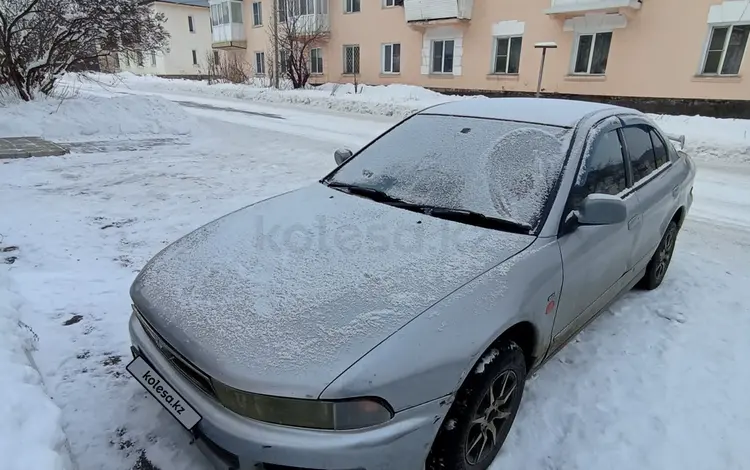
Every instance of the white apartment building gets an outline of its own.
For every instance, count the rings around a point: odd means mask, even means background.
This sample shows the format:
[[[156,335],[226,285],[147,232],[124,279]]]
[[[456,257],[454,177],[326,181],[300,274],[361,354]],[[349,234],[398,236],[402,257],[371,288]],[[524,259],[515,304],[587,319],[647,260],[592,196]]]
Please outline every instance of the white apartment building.
[[[160,52],[149,53],[123,54],[119,56],[119,70],[131,72],[137,74],[146,74],[166,76],[193,76],[205,74],[208,54],[213,54],[209,8],[207,0],[158,0],[153,2],[152,6],[155,12],[162,13],[166,16],[165,28],[171,34],[167,50]]]

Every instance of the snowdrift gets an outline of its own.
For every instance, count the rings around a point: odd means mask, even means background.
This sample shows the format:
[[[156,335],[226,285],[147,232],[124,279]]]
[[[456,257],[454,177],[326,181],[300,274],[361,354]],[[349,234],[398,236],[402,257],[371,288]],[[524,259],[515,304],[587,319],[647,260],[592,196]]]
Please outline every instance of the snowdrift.
[[[21,136],[37,136],[57,140],[70,141],[106,138],[151,135],[186,135],[191,133],[196,124],[195,118],[184,111],[178,104],[156,96],[144,96],[122,95],[111,97],[82,94],[73,98],[59,99],[42,97],[32,102],[12,102],[0,108],[0,137]]]
[[[70,470],[72,466],[61,421],[61,411],[46,394],[39,373],[33,365],[30,354],[35,347],[37,338],[21,321],[19,309],[24,300],[15,293],[10,279],[5,271],[0,269],[0,377],[0,417],[0,456],[0,469],[15,470],[23,469]]]

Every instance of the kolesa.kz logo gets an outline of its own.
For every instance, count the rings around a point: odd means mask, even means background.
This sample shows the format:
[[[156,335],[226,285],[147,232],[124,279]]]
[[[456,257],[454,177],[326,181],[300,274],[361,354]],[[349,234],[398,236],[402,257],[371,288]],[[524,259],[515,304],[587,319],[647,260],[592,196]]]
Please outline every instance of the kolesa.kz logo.
[[[142,375],[142,379],[159,395],[164,399],[179,416],[185,409],[180,400],[171,395],[161,384],[161,380],[157,379],[151,375],[151,371],[149,370]]]

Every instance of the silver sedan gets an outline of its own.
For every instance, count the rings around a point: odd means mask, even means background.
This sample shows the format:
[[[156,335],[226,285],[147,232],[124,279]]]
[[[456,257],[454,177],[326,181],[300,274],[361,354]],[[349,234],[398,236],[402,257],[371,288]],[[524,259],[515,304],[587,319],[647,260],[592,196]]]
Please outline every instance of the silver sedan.
[[[685,138],[665,134],[649,117],[633,109],[559,99],[465,99],[435,106],[408,117],[357,152],[336,151],[337,168],[314,184],[250,205],[197,229],[163,250],[148,263],[132,285],[133,314],[130,324],[134,358],[127,370],[186,428],[217,468],[317,470],[484,470],[500,451],[522,401],[525,380],[621,293],[637,285],[650,290],[661,285],[673,254],[676,238],[691,204],[695,167],[690,157],[672,143]]]

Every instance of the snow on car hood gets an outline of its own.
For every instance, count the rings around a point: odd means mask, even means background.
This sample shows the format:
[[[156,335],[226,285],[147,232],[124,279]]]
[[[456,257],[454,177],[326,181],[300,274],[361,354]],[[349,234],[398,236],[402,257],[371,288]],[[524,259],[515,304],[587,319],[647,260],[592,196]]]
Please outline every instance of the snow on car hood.
[[[316,184],[241,209],[196,230],[163,250],[149,262],[134,282],[131,292],[135,304],[169,343],[203,371],[229,386],[258,393],[304,398],[317,397],[332,380],[383,340],[452,291],[528,246],[534,237],[490,230],[439,219],[382,204]]]

